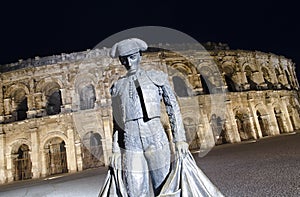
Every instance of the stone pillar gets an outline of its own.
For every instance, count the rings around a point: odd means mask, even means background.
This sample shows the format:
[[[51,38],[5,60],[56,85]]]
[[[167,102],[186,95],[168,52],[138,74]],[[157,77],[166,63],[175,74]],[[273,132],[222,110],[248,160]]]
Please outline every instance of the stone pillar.
[[[39,150],[39,146],[40,144],[38,138],[37,128],[32,128],[30,129],[31,139],[31,155],[32,169],[33,177],[31,178],[39,178],[40,176],[40,165]]]
[[[112,150],[112,132],[113,132],[110,125],[112,125],[111,124],[109,116],[102,118],[103,126],[103,130],[105,135],[105,139],[102,144],[103,146],[103,151],[104,161],[105,165],[109,165],[109,157],[111,156]]]
[[[271,101],[267,101],[267,109],[269,114],[270,120],[270,127],[271,135],[279,135],[280,133],[278,126],[276,117],[274,111],[274,107],[273,109],[272,103]]]
[[[257,135],[256,131],[254,127],[254,118],[250,116],[248,122],[249,120],[249,124],[250,128],[249,129],[253,138],[256,139],[258,138]]]
[[[11,99],[9,98],[5,99],[4,100],[4,115],[10,115],[11,113]]]
[[[293,132],[293,127],[291,122],[289,113],[287,107],[287,103],[289,102],[289,98],[287,97],[281,97],[281,102],[282,112],[285,118],[287,132]]]
[[[224,121],[225,127],[226,136],[229,138],[225,140],[228,141],[226,142],[233,143],[240,142],[241,141],[237,127],[237,126],[234,113],[233,114],[231,102],[232,101],[229,100],[225,101],[226,107],[226,112],[227,116],[225,123]]]
[[[49,153],[49,149],[48,148],[46,149],[43,147],[45,149],[41,150],[42,155],[41,156],[41,160],[42,166],[40,167],[42,167],[41,171],[41,175],[42,177],[46,177],[48,175],[47,166],[48,165],[46,157],[47,157]]]
[[[76,172],[77,170],[76,153],[74,150],[75,150],[75,146],[74,131],[70,126],[67,130],[68,142],[66,146],[67,155],[67,159],[68,169],[69,173]]]
[[[5,135],[2,131],[2,125],[0,125],[0,184],[1,184],[5,183],[7,178],[6,171],[6,160],[5,156],[6,144],[6,140]]]
[[[250,110],[252,118],[253,117],[252,121],[253,127],[254,125],[257,130],[256,136],[257,138],[261,138],[263,137],[259,122],[257,116],[255,106],[253,100],[253,99],[250,95],[250,98],[248,94],[248,103]]]
[[[29,110],[27,112],[27,118],[34,118],[36,114],[35,98],[35,96],[33,95],[29,95],[27,96],[28,104],[28,108]]]
[[[76,140],[75,143],[75,150],[76,154],[77,166],[78,171],[82,171],[83,169],[83,164],[82,155],[81,148],[81,144],[80,140]]]
[[[215,144],[215,137],[214,135],[208,119],[207,114],[204,113],[203,104],[202,106],[200,103],[199,108],[200,113],[201,121],[199,128],[199,131],[201,135],[201,145],[200,149],[203,150],[210,150]]]
[[[6,167],[7,171],[7,182],[11,182],[14,181],[13,168],[14,167],[13,162],[16,157],[17,157],[17,153],[16,155],[12,155],[11,153],[6,153],[6,158],[7,164],[6,162],[7,168]]]

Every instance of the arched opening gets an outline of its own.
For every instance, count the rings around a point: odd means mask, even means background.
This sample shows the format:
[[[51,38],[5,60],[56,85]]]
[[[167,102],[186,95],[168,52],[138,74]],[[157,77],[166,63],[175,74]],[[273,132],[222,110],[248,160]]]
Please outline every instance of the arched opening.
[[[32,179],[32,166],[29,152],[29,148],[27,145],[23,144],[19,147],[17,154],[16,152],[16,156],[17,156],[14,161],[15,172],[14,179],[15,181],[20,180]]]
[[[225,130],[223,128],[223,121],[219,115],[217,118],[216,114],[212,114],[210,121],[211,128],[214,136],[215,143],[216,145],[226,143],[227,141],[226,142]]]
[[[254,80],[252,78],[253,73],[252,72],[252,68],[251,70],[250,66],[246,66],[245,68],[245,72],[248,83],[250,86],[250,90],[257,90],[258,88],[258,84],[254,82]]]
[[[67,165],[67,159],[66,152],[65,143],[62,139],[58,137],[54,137],[46,142],[45,146],[46,152],[46,160],[47,174],[50,175],[63,173],[67,173],[68,172]]]
[[[203,93],[205,94],[209,94],[210,93],[208,83],[207,85],[207,80],[208,79],[204,78],[204,76],[200,75],[200,80],[202,85]]]
[[[252,129],[252,125],[251,124],[249,114],[244,111],[237,111],[236,114],[235,118],[236,120],[238,130],[241,140],[247,140],[252,139],[254,138]]]
[[[199,137],[197,133],[197,127],[193,119],[188,117],[186,119],[185,117],[183,121],[186,134],[187,141],[189,144],[189,149],[198,149],[200,147],[199,142]]]
[[[58,89],[53,90],[48,96],[47,95],[48,99],[47,101],[46,111],[48,115],[52,115],[59,114],[61,111],[62,100],[61,99],[61,91]]]
[[[11,96],[12,98],[14,109],[12,113],[13,116],[16,121],[21,120],[25,120],[27,117],[28,106],[26,93],[25,92],[23,89],[19,88],[13,92]]]
[[[81,110],[92,109],[94,108],[94,104],[96,100],[95,91],[94,86],[90,84],[84,87],[79,91],[80,103],[80,108]]]
[[[264,80],[267,85],[268,89],[273,89],[274,87],[272,81],[271,83],[272,80],[269,74],[269,71],[264,67],[261,68],[262,71]]]
[[[99,133],[95,133],[91,131],[84,136],[83,141],[82,147],[83,167],[85,169],[93,168],[97,167],[105,165],[104,164],[103,149],[101,137]]]
[[[182,78],[177,76],[175,76],[171,79],[173,80],[174,90],[175,91],[177,96],[182,97],[187,97],[189,96],[188,92],[188,88],[186,84]]]
[[[224,75],[226,84],[227,86],[228,91],[231,92],[236,92],[237,91],[235,85],[234,81],[232,80],[230,76],[226,75]]]

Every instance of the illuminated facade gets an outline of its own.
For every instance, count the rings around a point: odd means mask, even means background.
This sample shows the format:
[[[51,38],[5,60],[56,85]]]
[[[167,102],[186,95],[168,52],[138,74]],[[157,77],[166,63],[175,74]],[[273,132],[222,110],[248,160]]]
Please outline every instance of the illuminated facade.
[[[126,73],[124,69],[117,60],[113,60],[107,56],[107,49],[102,49],[33,59],[0,66],[0,183],[43,177],[55,174],[79,171],[108,164],[108,158],[111,151],[112,121],[109,89],[113,82]],[[178,97],[182,112],[184,122],[191,149],[195,149],[208,144],[236,143],[241,141],[289,133],[300,128],[300,108],[298,94],[299,86],[296,76],[294,63],[289,59],[273,54],[254,51],[230,50],[225,46],[209,50],[210,57],[201,51],[189,50],[189,58],[193,59],[192,63],[184,58],[171,52],[154,50],[143,55],[142,66],[146,69],[158,69],[168,73],[170,81]],[[220,117],[210,111],[210,95],[217,88],[226,90],[224,104],[226,113],[226,117]],[[221,72],[221,78],[216,80],[214,73]],[[212,61],[217,65],[218,71],[211,68]],[[167,124],[164,129],[169,129]]]

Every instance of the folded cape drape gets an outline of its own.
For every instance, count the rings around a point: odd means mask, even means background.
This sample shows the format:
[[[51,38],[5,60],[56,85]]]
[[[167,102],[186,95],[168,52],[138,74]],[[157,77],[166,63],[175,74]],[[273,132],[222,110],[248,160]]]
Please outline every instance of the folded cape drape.
[[[176,160],[172,164],[171,171],[166,180],[161,190],[159,197],[223,197],[223,195],[218,189],[198,167],[193,157],[189,151],[186,155],[178,155]],[[99,197],[128,197],[125,186],[122,179],[122,174],[121,170],[110,167],[106,178],[103,186],[100,192]]]
[[[186,155],[182,155],[177,157],[177,159],[173,162],[171,171],[160,193],[159,197],[222,197],[222,194],[208,178],[198,167],[193,157],[189,151]]]
[[[122,180],[122,173],[120,169],[109,167],[109,169],[105,180],[101,190],[99,194],[99,197],[126,197],[128,196],[126,190],[126,189]]]

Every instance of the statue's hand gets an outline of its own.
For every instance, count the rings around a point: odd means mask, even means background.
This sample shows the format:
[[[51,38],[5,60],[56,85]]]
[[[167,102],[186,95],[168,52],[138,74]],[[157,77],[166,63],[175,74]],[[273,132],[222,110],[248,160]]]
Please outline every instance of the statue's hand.
[[[189,146],[188,143],[187,143],[184,141],[179,141],[175,143],[176,150],[177,150],[180,155],[184,155],[188,153],[189,149],[188,150]]]

